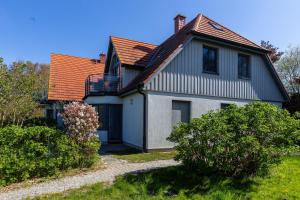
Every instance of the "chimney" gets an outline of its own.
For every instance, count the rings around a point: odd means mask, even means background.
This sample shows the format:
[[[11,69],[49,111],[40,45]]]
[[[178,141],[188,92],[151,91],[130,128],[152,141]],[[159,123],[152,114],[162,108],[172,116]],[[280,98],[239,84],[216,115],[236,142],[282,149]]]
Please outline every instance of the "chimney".
[[[175,25],[175,33],[177,33],[181,28],[185,26],[185,23],[186,17],[182,15],[178,14],[174,19]]]
[[[100,52],[100,63],[105,63],[106,59],[106,55],[103,51],[101,54]]]

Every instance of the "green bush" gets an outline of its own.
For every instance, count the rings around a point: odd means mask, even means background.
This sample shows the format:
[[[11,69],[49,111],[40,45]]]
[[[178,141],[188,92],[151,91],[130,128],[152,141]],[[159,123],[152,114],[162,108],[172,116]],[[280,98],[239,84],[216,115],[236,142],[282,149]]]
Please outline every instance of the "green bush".
[[[24,121],[23,125],[24,127],[39,126],[56,127],[56,121],[54,119],[50,119],[42,117],[38,117],[36,118],[31,118]]]
[[[267,172],[270,165],[279,162],[281,156],[288,153],[296,148],[295,144],[300,132],[300,121],[290,116],[288,112],[270,104],[266,103],[256,102],[247,105],[243,107],[239,107],[232,105],[225,109],[214,112],[210,112],[201,116],[202,117],[194,119],[188,124],[182,123],[176,128],[173,131],[168,139],[176,144],[175,148],[178,152],[176,159],[183,161],[184,165],[197,171],[216,172],[228,176],[239,176],[252,175],[258,172]]]
[[[10,183],[22,181],[29,178],[50,176],[55,174],[62,170],[79,167],[89,167],[96,161],[97,155],[97,151],[99,148],[100,142],[95,138],[87,142],[78,144],[64,133],[58,130],[40,126],[23,128],[16,126],[11,126],[0,129],[0,185],[6,185]]]

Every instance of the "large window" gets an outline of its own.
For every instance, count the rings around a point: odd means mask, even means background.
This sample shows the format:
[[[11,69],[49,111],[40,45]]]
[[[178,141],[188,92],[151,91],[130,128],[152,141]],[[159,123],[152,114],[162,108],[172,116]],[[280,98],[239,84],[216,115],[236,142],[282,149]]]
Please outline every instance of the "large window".
[[[203,72],[208,73],[212,73],[217,74],[218,72],[218,49],[206,46],[203,46]]]
[[[238,54],[238,77],[242,79],[246,79],[250,78],[250,63],[249,59],[250,60],[248,55],[240,54]]]

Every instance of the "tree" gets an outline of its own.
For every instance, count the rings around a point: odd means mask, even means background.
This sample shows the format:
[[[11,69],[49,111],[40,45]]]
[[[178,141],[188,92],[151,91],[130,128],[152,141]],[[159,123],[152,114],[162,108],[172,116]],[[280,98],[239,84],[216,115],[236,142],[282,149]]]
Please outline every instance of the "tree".
[[[289,92],[289,93],[294,94],[300,94],[300,80],[299,82],[300,76],[300,46],[295,46],[297,47],[289,47],[287,51],[286,51],[284,55],[277,64],[276,67],[279,74],[282,80]]]
[[[271,50],[270,51],[269,55],[272,62],[274,63],[280,60],[280,59],[283,54],[283,52],[278,51],[279,49],[280,48],[276,47],[273,45],[268,41],[263,41],[263,39],[261,42],[261,46],[267,49],[267,50]]]
[[[41,96],[42,91],[46,89],[45,82],[49,79],[45,80],[47,68],[38,64],[33,64],[30,62],[23,62],[21,61],[12,63],[10,66],[5,65],[2,58],[0,58],[0,127],[3,127],[4,125],[11,124],[22,125],[25,120],[32,117],[32,116],[36,111],[38,107]]]

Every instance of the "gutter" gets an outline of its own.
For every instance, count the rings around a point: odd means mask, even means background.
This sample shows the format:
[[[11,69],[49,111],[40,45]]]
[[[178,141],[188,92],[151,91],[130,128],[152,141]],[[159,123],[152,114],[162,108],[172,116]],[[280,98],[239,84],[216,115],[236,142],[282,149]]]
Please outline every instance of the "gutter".
[[[146,141],[146,137],[147,135],[146,130],[147,132],[146,127],[147,127],[146,120],[146,94],[145,94],[143,89],[144,85],[145,84],[138,84],[137,89],[138,93],[142,95],[143,97],[143,152],[147,152]]]

